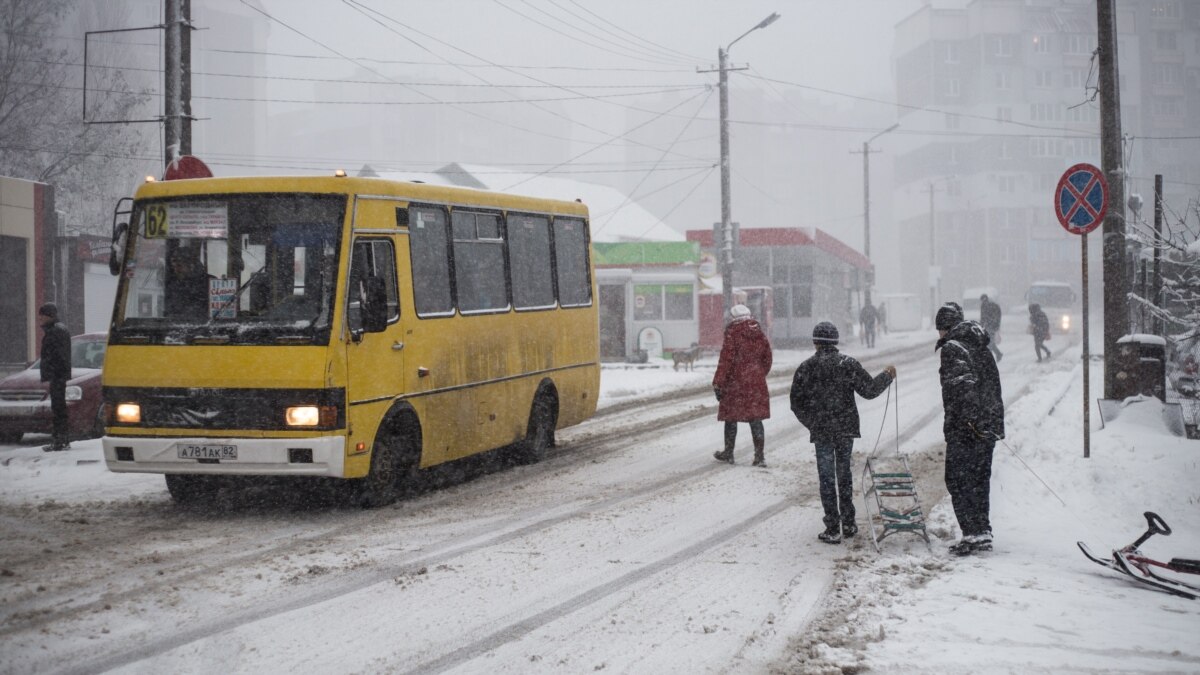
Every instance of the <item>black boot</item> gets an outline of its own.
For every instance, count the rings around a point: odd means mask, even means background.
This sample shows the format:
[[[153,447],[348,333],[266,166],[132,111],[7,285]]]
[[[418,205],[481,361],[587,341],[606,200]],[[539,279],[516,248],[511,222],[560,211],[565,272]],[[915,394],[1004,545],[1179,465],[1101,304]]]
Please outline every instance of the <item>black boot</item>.
[[[764,442],[756,442],[754,449],[754,458],[752,464],[755,467],[766,467],[764,453]]]
[[[717,461],[724,462],[731,464],[735,464],[734,457],[733,448],[727,447],[725,450],[714,453],[714,457]]]

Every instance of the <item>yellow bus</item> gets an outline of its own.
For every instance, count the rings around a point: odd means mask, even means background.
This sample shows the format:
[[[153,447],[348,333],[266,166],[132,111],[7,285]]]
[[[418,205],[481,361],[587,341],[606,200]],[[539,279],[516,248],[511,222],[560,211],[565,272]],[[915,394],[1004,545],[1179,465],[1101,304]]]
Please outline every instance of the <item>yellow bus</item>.
[[[339,170],[334,176],[208,178],[144,183],[136,193],[126,222],[114,224],[112,269],[119,279],[103,379],[107,416],[103,450],[110,471],[162,473],[176,502],[203,502],[231,475],[333,477],[364,507],[388,504],[412,484],[422,468],[509,446],[526,461],[538,461],[554,443],[554,430],[581,422],[595,413],[599,384],[598,324],[587,210],[583,204],[411,182],[349,177]]]

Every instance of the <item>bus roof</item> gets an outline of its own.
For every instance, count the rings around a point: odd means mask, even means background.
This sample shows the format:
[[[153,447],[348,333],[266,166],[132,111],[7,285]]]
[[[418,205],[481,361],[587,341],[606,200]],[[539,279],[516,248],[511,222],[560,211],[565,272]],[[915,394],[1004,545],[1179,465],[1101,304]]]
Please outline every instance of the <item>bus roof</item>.
[[[171,197],[189,195],[214,195],[240,193],[291,193],[295,192],[393,197],[400,200],[434,203],[464,203],[506,210],[523,210],[560,213],[588,217],[588,207],[583,203],[449,186],[373,178],[346,176],[244,176],[144,182],[135,194],[138,199]]]

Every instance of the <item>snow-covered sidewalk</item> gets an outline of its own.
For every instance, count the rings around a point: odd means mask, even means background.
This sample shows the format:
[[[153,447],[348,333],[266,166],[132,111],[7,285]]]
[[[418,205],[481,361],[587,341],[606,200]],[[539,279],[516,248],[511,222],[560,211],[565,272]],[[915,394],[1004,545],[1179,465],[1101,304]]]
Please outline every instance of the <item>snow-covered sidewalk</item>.
[[[1157,559],[1200,558],[1200,442],[1170,435],[1161,421],[1162,405],[1155,399],[1128,402],[1119,418],[1104,427],[1093,404],[1090,459],[1082,458],[1082,380],[1079,367],[1045,374],[1008,410],[1008,439],[995,450],[991,514],[997,542],[993,553],[961,559],[948,556],[944,546],[958,534],[947,497],[932,509],[930,524],[939,537],[931,554],[921,544],[888,539],[879,555],[869,545],[838,560],[841,571],[824,611],[794,643],[789,658],[778,666],[782,672],[911,672],[934,673],[995,672],[1200,672],[1200,602],[1157,592],[1086,560],[1075,544],[1080,539],[1102,555],[1134,541],[1146,528],[1143,511],[1156,511],[1173,528],[1173,535],[1152,537],[1141,549]],[[1093,396],[1103,374],[1100,362],[1092,362]]]

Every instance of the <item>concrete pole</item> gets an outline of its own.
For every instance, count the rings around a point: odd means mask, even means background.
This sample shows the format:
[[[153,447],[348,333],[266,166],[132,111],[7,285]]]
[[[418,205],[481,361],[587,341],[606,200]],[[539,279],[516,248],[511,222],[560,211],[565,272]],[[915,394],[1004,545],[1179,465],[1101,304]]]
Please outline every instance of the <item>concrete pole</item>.
[[[722,277],[724,315],[727,319],[732,305],[733,275],[733,258],[731,214],[730,173],[730,144],[728,122],[728,55],[725,49],[718,47],[719,67],[720,151],[721,221],[721,230],[722,236],[720,257]]]
[[[1155,236],[1153,242],[1153,277],[1151,295],[1151,301],[1162,310],[1162,297],[1161,252],[1163,216],[1163,199],[1162,194],[1163,178],[1162,174],[1156,174],[1154,181],[1154,191],[1155,209],[1154,218]],[[1165,326],[1162,320],[1156,316],[1152,323],[1154,335],[1165,335]]]
[[[1120,398],[1123,394],[1118,385],[1117,340],[1128,332],[1130,319],[1128,305],[1129,280],[1125,272],[1125,200],[1116,31],[1112,0],[1097,0],[1102,170],[1106,177],[1109,189],[1107,213],[1103,225],[1104,347],[1104,396],[1109,399]]]
[[[864,306],[872,304],[871,295],[871,289],[873,282],[873,262],[871,262],[870,237],[869,158],[870,153],[869,146],[869,141],[863,143],[862,152],[863,156],[864,192],[864,255],[868,260],[870,266],[867,271],[864,287]]]
[[[190,0],[164,0],[165,29],[164,52],[164,167],[180,156],[191,154],[191,122],[190,99],[191,93],[190,70]]]
[[[934,279],[934,273],[937,263],[936,259],[935,236],[936,221],[934,191],[935,191],[934,182],[930,180],[929,185],[929,262],[930,305],[929,316],[933,316],[936,312],[939,306],[936,299],[937,293],[936,283]]]

